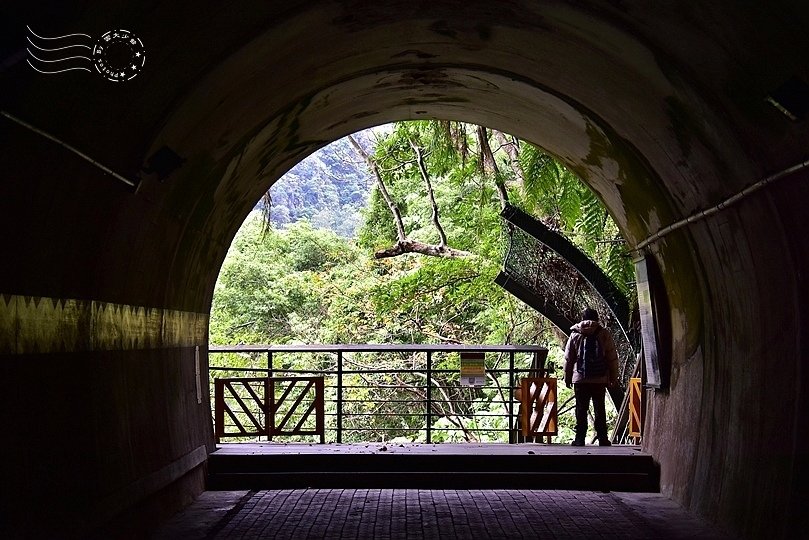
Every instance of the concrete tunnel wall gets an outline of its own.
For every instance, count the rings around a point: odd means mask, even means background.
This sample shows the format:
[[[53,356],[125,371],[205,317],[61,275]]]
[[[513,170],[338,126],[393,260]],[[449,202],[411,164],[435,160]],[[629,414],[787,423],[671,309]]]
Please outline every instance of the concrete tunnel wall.
[[[598,193],[633,246],[666,225],[714,205],[761,178],[807,159],[807,122],[790,122],[763,98],[792,75],[807,79],[806,11],[738,6],[735,2],[647,7],[641,2],[603,3],[459,2],[387,2],[384,6],[355,2],[286,2],[283,7],[242,4],[227,10],[183,1],[148,9],[89,3],[80,11],[50,8],[9,18],[56,35],[75,30],[97,35],[117,25],[135,30],[148,48],[147,70],[119,86],[87,73],[45,76],[28,69],[10,37],[0,73],[1,108],[78,149],[126,177],[141,179],[137,191],[7,117],[0,118],[0,214],[5,262],[0,266],[0,352],[7,374],[2,395],[3,424],[13,436],[3,459],[5,526],[16,531],[110,532],[150,526],[203,490],[205,454],[213,447],[207,396],[196,396],[195,347],[205,374],[208,318],[213,286],[230,240],[259,195],[297,161],[330,141],[364,127],[398,119],[445,118],[478,122],[533,141],[559,156]],[[644,446],[661,464],[663,493],[744,536],[787,536],[804,525],[807,476],[807,320],[809,239],[801,233],[809,174],[805,169],[755,193],[734,206],[651,244],[650,251],[660,268],[670,321],[665,344],[672,363],[670,390],[648,392]],[[163,180],[149,170],[149,157],[165,145],[184,159],[182,165]],[[3,34],[24,40],[24,27]]]

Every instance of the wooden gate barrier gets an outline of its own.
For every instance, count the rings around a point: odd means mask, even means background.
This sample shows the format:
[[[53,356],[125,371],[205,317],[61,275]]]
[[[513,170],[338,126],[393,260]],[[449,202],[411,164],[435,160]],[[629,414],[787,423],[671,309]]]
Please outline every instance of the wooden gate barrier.
[[[630,393],[629,406],[630,413],[629,416],[629,436],[637,438],[641,437],[642,429],[642,413],[641,378],[631,378],[629,386]]]
[[[324,377],[266,377],[264,378],[235,378],[215,379],[214,417],[215,421],[215,435],[217,444],[225,437],[252,437],[267,436],[270,440],[275,436],[292,436],[311,435],[320,436],[320,443],[325,443],[325,418]],[[225,423],[226,414],[236,431],[227,431]],[[312,412],[315,426],[311,427]],[[280,391],[280,397],[276,399],[277,391]],[[308,419],[309,427],[305,427]]]
[[[550,443],[550,437],[558,434],[557,417],[557,378],[522,378],[519,393],[521,405],[521,428],[523,437],[547,437]]]

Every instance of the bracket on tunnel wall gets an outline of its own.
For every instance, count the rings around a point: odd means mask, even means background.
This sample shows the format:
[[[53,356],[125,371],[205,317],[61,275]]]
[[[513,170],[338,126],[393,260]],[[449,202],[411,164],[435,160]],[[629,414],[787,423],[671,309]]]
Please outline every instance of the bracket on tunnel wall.
[[[142,168],[142,172],[148,175],[155,174],[160,182],[164,182],[168,176],[185,163],[186,159],[181,157],[170,148],[164,145],[153,153],[148,159],[146,165]]]

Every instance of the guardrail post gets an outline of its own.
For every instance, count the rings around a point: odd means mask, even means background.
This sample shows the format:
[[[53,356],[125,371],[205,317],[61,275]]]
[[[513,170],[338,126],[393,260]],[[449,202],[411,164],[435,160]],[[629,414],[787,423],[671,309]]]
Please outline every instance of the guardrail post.
[[[336,442],[341,444],[342,440],[343,407],[343,358],[342,351],[337,351],[337,401],[337,425]]]
[[[220,443],[221,437],[224,433],[224,381],[215,378],[215,397],[214,401],[215,417],[215,440],[217,444]]]
[[[322,377],[317,378],[315,386],[316,388],[316,429],[320,435],[320,443],[325,445],[325,378],[321,376]]]
[[[516,434],[513,408],[515,380],[515,355],[512,350],[509,354],[509,400],[508,409],[509,443],[512,444],[516,442]]]
[[[273,377],[268,376],[264,381],[263,387],[264,389],[264,415],[265,430],[268,441],[273,439],[275,423],[275,414],[276,410],[275,397],[275,385]]]
[[[267,350],[267,380],[264,386],[265,390],[265,412],[264,410],[266,428],[268,441],[272,440],[273,419],[270,414],[271,399],[274,400],[274,385],[270,384],[270,382],[273,376],[273,354],[271,350]],[[269,395],[272,388],[273,395]]]
[[[431,388],[432,382],[432,353],[428,350],[426,353],[426,418],[426,443],[431,444],[432,406]]]
[[[537,374],[532,376],[539,377],[547,377],[549,374],[546,368],[546,364],[545,362],[546,356],[542,356],[537,352],[533,352],[533,365],[537,370]]]

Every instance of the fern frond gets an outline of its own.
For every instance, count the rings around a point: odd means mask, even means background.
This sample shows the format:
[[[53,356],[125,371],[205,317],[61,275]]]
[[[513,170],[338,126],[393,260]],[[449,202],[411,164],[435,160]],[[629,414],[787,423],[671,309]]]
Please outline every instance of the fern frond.
[[[562,174],[560,177],[559,189],[560,188],[557,205],[560,214],[559,217],[561,223],[566,230],[572,230],[583,212],[581,199],[582,191],[580,182],[574,178],[572,182],[568,176]]]
[[[603,222],[605,211],[597,198],[589,189],[583,198],[581,206],[582,213],[574,229],[581,235],[581,243],[586,251],[593,256],[595,250],[597,241],[602,237],[603,231]]]

